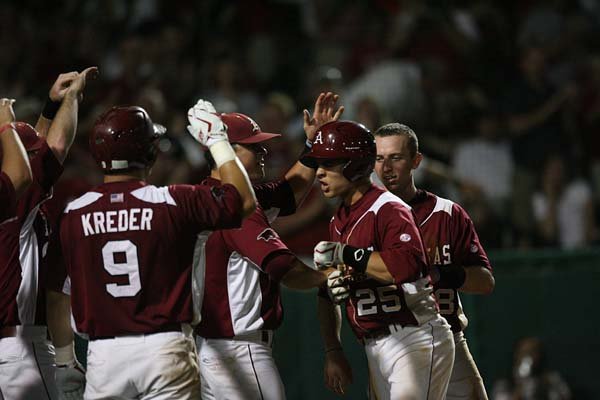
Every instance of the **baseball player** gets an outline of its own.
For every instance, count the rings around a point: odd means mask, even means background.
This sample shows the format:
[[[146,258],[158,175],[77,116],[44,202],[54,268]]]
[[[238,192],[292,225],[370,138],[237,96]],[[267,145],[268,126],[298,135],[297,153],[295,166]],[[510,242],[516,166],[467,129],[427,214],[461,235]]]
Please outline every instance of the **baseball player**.
[[[371,377],[372,399],[440,399],[445,396],[454,356],[454,345],[449,325],[439,314],[429,281],[425,250],[410,207],[396,196],[373,185],[369,179],[375,163],[376,150],[373,136],[363,125],[350,121],[338,121],[323,125],[317,133],[311,150],[306,156],[318,164],[317,177],[326,198],[339,198],[342,202],[330,223],[330,241],[318,243],[314,250],[315,267],[335,266],[347,268],[353,280],[350,284],[350,296],[346,301],[346,313],[354,333],[364,345]],[[340,314],[328,297],[319,296],[319,315],[325,347],[325,379],[328,387],[340,394],[344,394],[344,386],[351,380],[349,368],[343,354],[339,336]]]
[[[307,192],[314,178],[314,170],[298,163],[288,173],[284,180],[254,187],[261,206],[243,224],[240,230],[222,230],[199,235],[199,263],[204,282],[202,318],[196,330],[202,386],[202,399],[285,399],[285,391],[272,355],[271,346],[274,332],[281,324],[283,315],[279,283],[293,289],[307,289],[324,285],[331,270],[317,271],[301,262],[287,247],[269,224],[278,214],[286,215],[296,211],[296,194]],[[221,114],[222,121],[228,127],[227,135],[252,181],[264,180],[264,159],[267,153],[262,143],[282,135],[264,132],[249,116],[237,113]],[[344,108],[335,111],[336,96],[329,93],[318,96],[312,120],[305,112],[305,126],[309,140],[321,123],[338,119]],[[209,156],[212,167],[211,176],[203,184],[210,186],[219,184],[220,175]],[[305,175],[300,180],[297,175]],[[305,184],[298,184],[298,179]]]
[[[164,132],[164,128],[153,123],[144,108],[132,107],[113,107],[100,116],[94,124],[90,137],[90,150],[104,172],[104,183],[66,205],[60,227],[60,239],[67,279],[54,287],[70,293],[73,317],[78,331],[89,336],[86,381],[84,399],[114,398],[129,399],[196,399],[199,395],[199,373],[190,324],[194,315],[192,296],[192,261],[196,235],[208,229],[239,227],[242,219],[255,211],[255,199],[250,183],[227,139],[224,126],[217,116],[197,109],[191,110],[190,130],[195,139],[210,149],[222,179],[222,185],[208,186],[177,185],[158,187],[146,184],[145,180],[157,156],[159,138]],[[58,381],[63,392],[75,392],[80,389],[74,383],[78,365],[74,356],[68,297],[50,292],[48,324],[56,350],[56,364],[65,365],[70,373],[69,379]]]
[[[388,190],[404,200],[413,208],[429,258],[431,269],[430,273],[434,284],[434,292],[439,304],[441,314],[449,323],[454,334],[455,350],[455,361],[446,399],[488,399],[482,379],[468,348],[463,332],[467,325],[467,319],[462,309],[458,291],[477,294],[490,294],[494,287],[494,280],[488,258],[483,248],[470,218],[461,206],[451,201],[415,187],[412,171],[418,167],[423,157],[418,150],[418,139],[413,130],[407,126],[397,123],[392,123],[380,127],[375,133],[377,152],[375,171]]]
[[[44,215],[39,211],[40,205],[51,196],[52,187],[62,172],[62,166],[75,136],[79,101],[87,80],[97,75],[97,68],[91,67],[79,73],[61,74],[53,86],[59,93],[58,109],[48,116],[48,129],[42,133],[25,123],[16,121],[13,125],[30,158],[33,182],[18,200],[15,217],[0,225],[0,279],[1,285],[0,302],[0,397],[7,399],[57,399],[57,391],[54,382],[54,352],[47,340],[44,312],[43,284],[45,272],[44,260],[46,255],[49,231]]]
[[[3,98],[0,101],[0,158],[1,162],[0,177],[0,223],[15,215],[16,207],[16,201],[21,194],[26,191],[32,181],[32,174],[27,155],[17,133],[14,128],[15,115],[12,106],[15,100]]]

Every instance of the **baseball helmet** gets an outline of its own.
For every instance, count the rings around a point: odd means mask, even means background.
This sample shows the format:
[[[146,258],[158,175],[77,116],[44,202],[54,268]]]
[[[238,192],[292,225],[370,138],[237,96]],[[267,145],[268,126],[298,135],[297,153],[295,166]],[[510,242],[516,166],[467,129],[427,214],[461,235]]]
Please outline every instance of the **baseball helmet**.
[[[32,151],[36,151],[40,149],[44,143],[44,139],[40,137],[34,127],[29,124],[25,122],[16,122],[12,125],[14,125],[15,130],[19,136],[22,143],[25,148],[28,152]]]
[[[167,131],[163,126],[153,123],[148,114],[143,108],[136,106],[119,106],[112,108],[99,116],[94,125],[89,140],[90,150],[96,161],[106,173],[124,171],[132,169],[141,169],[152,166],[156,160],[158,149],[158,139]]]
[[[334,121],[325,124],[319,128],[315,137],[311,150],[304,157],[311,159],[316,163],[320,160],[348,160],[345,164],[342,172],[345,178],[352,182],[371,175],[374,167],[376,156],[376,146],[374,137],[368,129],[362,124],[351,121]]]
[[[230,143],[250,144],[263,142],[276,137],[280,137],[281,134],[263,132],[258,124],[251,118],[244,114],[238,113],[224,113],[220,115],[223,122],[227,127],[227,133]]]

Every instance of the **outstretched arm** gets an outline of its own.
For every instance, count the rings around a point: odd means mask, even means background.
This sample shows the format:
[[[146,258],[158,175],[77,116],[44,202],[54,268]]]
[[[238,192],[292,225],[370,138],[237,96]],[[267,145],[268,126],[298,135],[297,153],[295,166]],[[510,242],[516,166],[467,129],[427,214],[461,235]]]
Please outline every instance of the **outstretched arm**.
[[[56,116],[52,122],[48,131],[47,140],[48,145],[60,162],[63,163],[73,142],[76,133],[78,113],[78,105],[83,96],[83,91],[85,87],[87,80],[96,78],[98,71],[97,67],[90,67],[78,74],[76,78],[72,80],[66,91],[60,107]]]
[[[1,171],[5,173],[9,178],[15,190],[17,198],[28,188],[32,181],[32,174],[27,154],[12,123],[16,120],[12,106],[15,100],[3,98],[0,102],[0,148],[2,156],[2,160]]]
[[[223,184],[232,184],[238,191],[242,199],[242,203],[243,207],[242,214],[244,218],[249,216],[256,210],[256,198],[247,173],[230,144],[226,132],[227,128],[211,103],[200,99],[197,103],[188,110],[188,130],[192,137],[204,146],[208,148],[216,164]]]
[[[333,269],[319,270],[314,269],[305,264],[296,257],[294,256],[292,263],[293,267],[283,276],[282,281],[283,284],[290,289],[301,290],[309,289],[323,286],[326,283],[328,274],[334,271]]]
[[[316,134],[318,128],[326,123],[338,120],[344,111],[344,106],[339,106],[336,111],[336,106],[339,96],[330,92],[325,93],[320,93],[316,100],[312,117],[307,109],[303,111],[304,125],[307,140],[305,148],[305,152],[309,151]],[[297,206],[300,205],[307,194],[314,180],[316,171],[314,167],[304,163],[300,160],[294,164],[290,170],[286,173],[285,178],[289,183],[292,188]]]

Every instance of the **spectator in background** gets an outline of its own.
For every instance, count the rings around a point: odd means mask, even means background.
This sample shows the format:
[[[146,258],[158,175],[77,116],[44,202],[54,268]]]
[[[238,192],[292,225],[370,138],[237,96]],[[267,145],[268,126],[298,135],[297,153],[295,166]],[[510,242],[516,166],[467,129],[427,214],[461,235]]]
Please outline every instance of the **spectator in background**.
[[[486,243],[495,247],[499,247],[503,239],[502,234],[505,229],[498,229],[499,224],[508,217],[508,204],[512,191],[512,179],[514,171],[514,164],[508,139],[502,136],[503,130],[499,116],[491,110],[485,110],[478,116],[476,123],[476,136],[465,140],[457,145],[451,161],[454,177],[458,184],[460,195],[465,207],[472,215],[474,221]]]
[[[382,114],[375,100],[370,97],[363,97],[357,101],[356,108],[356,121],[363,124],[370,130],[374,130],[382,125]]]
[[[568,386],[557,371],[549,370],[544,349],[541,340],[535,337],[526,337],[519,340],[516,345],[513,356],[512,379],[503,379],[498,381],[494,384],[491,400],[571,400],[571,392]]]
[[[582,247],[589,245],[594,237],[594,213],[591,189],[588,183],[580,179],[569,180],[564,159],[558,155],[552,155],[546,161],[541,173],[539,190],[533,194],[532,204],[537,228],[537,236],[542,246],[558,246],[568,249]]]
[[[255,115],[260,107],[259,99],[254,92],[243,87],[243,83],[247,83],[246,73],[238,61],[231,57],[220,57],[213,67],[214,80],[210,83],[214,83],[214,87],[209,90],[205,97],[211,99],[217,109],[221,110],[221,112],[242,112],[251,115]]]
[[[511,87],[505,99],[505,110],[516,169],[514,184],[512,212],[512,221],[520,235],[518,243],[522,246],[530,245],[531,229],[534,225],[531,204],[532,189],[535,184],[535,171],[549,154],[565,148],[562,136],[561,121],[559,113],[564,104],[575,96],[577,89],[573,86],[566,86],[557,90],[550,86],[545,77],[546,58],[542,48],[534,47],[528,47],[522,50],[519,62],[520,77]]]

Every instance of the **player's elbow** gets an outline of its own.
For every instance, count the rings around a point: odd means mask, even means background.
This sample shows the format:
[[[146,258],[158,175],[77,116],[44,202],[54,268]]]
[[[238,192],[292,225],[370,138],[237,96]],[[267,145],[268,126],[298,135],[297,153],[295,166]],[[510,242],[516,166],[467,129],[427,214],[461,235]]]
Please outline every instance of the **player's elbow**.
[[[242,217],[245,218],[249,217],[250,215],[256,211],[256,202],[254,196],[247,196],[249,197],[245,198],[242,204]]]
[[[494,277],[490,273],[487,278],[482,282],[481,287],[481,294],[486,295],[488,295],[492,293],[495,287],[495,281]]]

